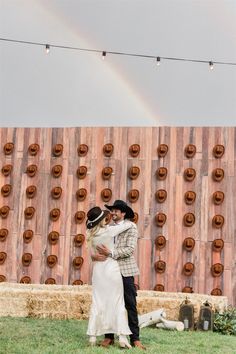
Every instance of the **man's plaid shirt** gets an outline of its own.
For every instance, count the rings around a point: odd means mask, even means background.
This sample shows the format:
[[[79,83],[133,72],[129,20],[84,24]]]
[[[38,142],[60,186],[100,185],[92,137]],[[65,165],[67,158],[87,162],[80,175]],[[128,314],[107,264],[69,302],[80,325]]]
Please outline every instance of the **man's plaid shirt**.
[[[138,235],[137,228],[136,224],[133,223],[132,227],[129,229],[119,234],[116,239],[115,246],[113,253],[113,258],[117,260],[120,268],[121,273],[124,277],[133,276],[139,274],[139,270],[136,261],[134,257],[134,253],[137,243]]]

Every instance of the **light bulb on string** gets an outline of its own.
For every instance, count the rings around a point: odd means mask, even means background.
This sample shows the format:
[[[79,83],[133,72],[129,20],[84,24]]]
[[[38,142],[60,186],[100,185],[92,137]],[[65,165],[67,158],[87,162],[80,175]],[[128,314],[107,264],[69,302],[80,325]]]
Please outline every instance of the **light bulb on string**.
[[[47,54],[50,52],[51,47],[55,48],[59,48],[65,50],[81,51],[88,52],[94,52],[102,54],[102,59],[105,59],[107,53],[114,55],[145,58],[150,59],[150,58],[156,61],[156,65],[160,66],[161,59],[167,60],[187,62],[204,63],[209,65],[209,69],[213,69],[214,64],[221,65],[225,65],[232,66],[236,67],[236,62],[215,61],[202,60],[191,58],[190,59],[177,57],[161,57],[153,55],[142,54],[129,52],[125,52],[107,51],[109,52],[98,50],[100,49],[86,48],[78,47],[61,45],[51,44],[45,44],[42,42],[34,42],[16,39],[10,38],[0,38],[0,42],[5,41],[11,43],[16,43],[25,44],[33,46],[39,46],[44,47]]]
[[[49,54],[50,50],[50,45],[48,44],[45,45],[46,53],[47,54]]]
[[[210,70],[213,70],[214,66],[213,62],[211,61],[209,61],[209,64]]]

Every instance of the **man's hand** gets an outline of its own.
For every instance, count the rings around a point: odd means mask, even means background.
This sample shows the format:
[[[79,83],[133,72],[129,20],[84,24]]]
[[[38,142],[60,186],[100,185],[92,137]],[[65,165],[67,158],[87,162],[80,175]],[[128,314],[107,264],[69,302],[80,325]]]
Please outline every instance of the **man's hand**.
[[[111,251],[104,245],[98,245],[96,248],[101,255],[105,255],[107,258],[111,253]]]
[[[92,261],[105,261],[107,258],[107,256],[99,253],[96,253],[91,255]]]

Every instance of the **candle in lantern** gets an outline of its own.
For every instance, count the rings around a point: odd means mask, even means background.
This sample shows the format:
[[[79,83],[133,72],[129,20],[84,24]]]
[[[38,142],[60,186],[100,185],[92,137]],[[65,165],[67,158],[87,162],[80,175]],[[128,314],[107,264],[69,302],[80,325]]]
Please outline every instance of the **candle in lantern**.
[[[204,319],[203,328],[203,329],[207,331],[209,327],[209,321],[205,320]]]
[[[188,329],[189,327],[189,320],[185,318],[184,321],[184,329]]]

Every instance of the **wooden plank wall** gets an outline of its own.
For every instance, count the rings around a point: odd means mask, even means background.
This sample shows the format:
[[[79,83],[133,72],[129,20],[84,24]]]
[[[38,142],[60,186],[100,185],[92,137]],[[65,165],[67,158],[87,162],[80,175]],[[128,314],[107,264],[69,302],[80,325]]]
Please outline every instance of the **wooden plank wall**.
[[[95,204],[103,207],[101,192],[105,187],[113,190],[110,204],[116,199],[127,200],[128,193],[132,188],[139,191],[139,198],[132,206],[133,210],[138,213],[139,240],[136,255],[140,269],[140,276],[135,280],[141,289],[153,289],[156,284],[162,285],[165,291],[178,292],[187,286],[197,293],[210,294],[213,289],[218,288],[229,298],[229,302],[236,305],[236,254],[235,221],[236,188],[235,167],[235,128],[169,127],[131,128],[121,127],[87,128],[0,128],[0,169],[7,164],[13,164],[12,173],[6,177],[0,171],[0,188],[6,184],[12,184],[12,191],[8,197],[0,196],[0,206],[10,206],[10,212],[6,218],[0,217],[0,229],[7,229],[9,233],[5,241],[0,241],[0,252],[7,253],[7,258],[0,266],[0,275],[9,282],[20,282],[25,275],[33,283],[43,283],[50,277],[58,284],[70,284],[79,279],[88,284],[91,279],[91,267],[88,250],[85,243],[80,247],[75,246],[73,237],[77,234],[85,234],[85,220],[80,224],[75,222],[74,216],[77,211],[86,211]],[[187,205],[184,200],[184,193],[189,190],[196,191],[196,202],[192,205]],[[212,226],[212,218],[218,214],[223,215],[225,220],[224,226],[218,230]],[[221,205],[215,205],[212,200],[212,195],[217,190],[225,192],[225,199]],[[194,213],[196,222],[192,227],[186,227],[183,222],[183,216],[188,212]],[[190,167],[196,169],[196,178],[191,182],[185,181],[183,174],[185,169]],[[212,277],[211,266],[216,263],[224,264],[224,273],[218,277]],[[190,253],[183,248],[183,241],[187,236],[195,239],[195,247]],[[216,168],[222,168],[225,174],[222,182],[215,182],[212,177],[212,171]],[[166,213],[167,219],[163,227],[156,227],[155,216],[158,212]],[[187,144],[194,144],[197,152],[193,158],[187,158],[183,152]],[[135,181],[128,178],[128,171],[131,166],[140,167],[140,175]],[[159,189],[165,189],[168,197],[164,203],[158,203],[154,193]],[[215,158],[212,151],[216,144],[224,144],[225,152],[221,158]],[[224,247],[221,252],[212,251],[212,241],[219,238],[224,240]],[[102,180],[102,168],[110,165],[114,169],[110,180]],[[156,170],[160,167],[166,167],[168,171],[166,180],[160,181],[156,178]],[[158,235],[164,235],[167,241],[163,250],[158,250],[155,245],[155,240]],[[48,234],[52,231],[58,231],[60,235],[58,243],[52,246],[48,241]],[[183,274],[183,265],[190,261],[196,268],[190,277]],[[111,142],[115,148],[111,157],[105,157],[103,153],[103,145]],[[34,184],[37,188],[36,198],[30,199],[26,197],[26,187]],[[51,188],[60,185],[63,191],[60,199],[54,200],[51,196]],[[154,263],[160,259],[166,263],[165,273],[157,273],[154,268]],[[60,164],[64,169],[60,178],[53,177],[51,173],[52,166]],[[84,201],[78,202],[75,195],[78,188],[86,188],[87,196]],[[26,167],[31,164],[36,164],[39,169],[34,177],[29,177],[26,173]],[[36,211],[32,219],[26,220],[23,212],[27,206],[33,206]],[[87,176],[83,179],[77,179],[76,171],[79,166],[87,166]],[[59,220],[54,222],[50,220],[49,213],[54,208],[59,208],[61,212]],[[140,154],[136,157],[132,157],[129,152],[129,147],[133,144],[140,144]],[[157,149],[160,144],[166,144],[169,148],[166,156],[160,158],[157,153]],[[26,244],[23,239],[23,232],[29,229],[35,232],[32,241]],[[63,144],[63,154],[59,157],[53,156],[52,149],[55,144]],[[89,149],[85,157],[78,157],[77,149],[80,144],[86,144]],[[29,155],[28,146],[34,143],[39,144],[40,150],[36,156]],[[32,260],[29,266],[23,266],[21,256],[25,253],[31,253]],[[48,255],[57,255],[58,263],[51,269],[47,264]],[[15,143],[13,153],[9,155],[4,154],[4,145],[9,142]],[[80,256],[85,260],[80,269],[74,269],[73,259]]]

